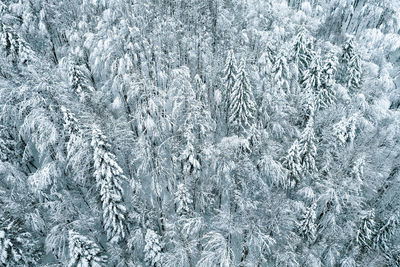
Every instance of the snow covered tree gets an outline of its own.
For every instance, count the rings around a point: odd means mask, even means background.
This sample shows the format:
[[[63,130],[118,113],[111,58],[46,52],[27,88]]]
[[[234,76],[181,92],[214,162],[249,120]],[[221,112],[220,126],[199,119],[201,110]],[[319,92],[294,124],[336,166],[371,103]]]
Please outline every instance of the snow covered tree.
[[[226,58],[225,65],[223,72],[223,76],[222,78],[224,86],[224,89],[222,94],[223,102],[222,104],[223,106],[222,110],[226,119],[226,123],[228,123],[229,119],[229,111],[231,103],[231,97],[236,80],[236,77],[238,73],[238,70],[236,61],[235,56],[233,50],[229,50]]]
[[[34,240],[32,234],[26,231],[22,227],[22,222],[19,220],[6,219],[5,214],[2,214],[2,218],[0,220],[0,262],[3,266],[7,267],[18,266],[30,266],[38,263],[37,261],[41,253],[37,250],[38,248],[38,242]]]
[[[64,129],[68,134],[70,136],[77,133],[79,131],[78,127],[78,123],[77,119],[73,113],[64,106],[60,106],[62,107],[60,108],[63,114],[64,125]]]
[[[348,66],[348,76],[349,74],[347,86],[352,89],[357,89],[361,86],[362,80],[362,72],[360,59],[358,55],[356,53],[350,60]]]
[[[347,39],[342,48],[341,61],[341,63],[345,64],[349,64],[350,60],[354,57],[356,53],[354,45],[354,39],[355,38],[351,37]]]
[[[71,230],[70,229],[69,236],[69,257],[70,257],[68,265],[70,267],[100,267],[105,265],[107,258],[103,253],[99,246],[93,241],[86,237]]]
[[[290,77],[289,66],[286,58],[284,54],[280,54],[275,61],[275,64],[273,65],[272,74],[273,72],[274,82],[275,82],[277,86],[277,90],[276,92],[281,94],[284,93],[289,94],[290,92],[290,87],[289,83],[290,81]]]
[[[317,227],[315,223],[316,219],[316,213],[315,211],[316,207],[316,203],[313,203],[312,205],[306,208],[298,222],[298,228],[300,236],[305,239],[307,243],[311,244],[315,240]]]
[[[10,63],[17,67],[21,66],[25,66],[31,61],[36,58],[33,51],[28,44],[19,34],[15,32],[13,28],[7,25],[0,21],[0,37],[1,45],[0,47],[2,51],[4,56],[8,59]],[[3,70],[0,69],[0,71],[4,73]]]
[[[295,61],[297,64],[299,72],[299,80],[300,82],[304,80],[304,76],[303,78],[304,73],[309,67],[313,59],[314,54],[313,47],[313,40],[307,35],[307,31],[303,28],[297,35],[295,38],[294,49],[294,57]]]
[[[288,170],[287,177],[287,181],[285,181],[283,185],[285,189],[290,189],[295,187],[298,183],[300,180],[302,173],[302,167],[300,155],[300,145],[298,140],[295,140],[291,147],[289,149],[286,156],[283,158],[282,163],[284,167]]]
[[[163,245],[161,239],[161,238],[156,232],[151,229],[147,229],[145,236],[145,245],[144,250],[145,260],[148,265],[149,266],[153,267],[157,267],[162,266],[162,251]]]
[[[192,200],[188,190],[185,185],[186,184],[181,183],[177,185],[177,190],[175,194],[175,199],[176,211],[180,216],[189,214],[192,209],[191,206],[193,201]]]
[[[215,265],[225,267],[231,266],[232,262],[232,250],[229,245],[226,238],[220,233],[212,231],[212,232],[206,234],[205,237],[207,241],[204,251],[202,253],[201,258],[198,263],[199,267],[213,266]]]
[[[329,55],[329,56],[325,61],[321,71],[321,84],[320,89],[317,96],[317,104],[319,107],[323,107],[325,108],[333,104],[336,98],[336,94],[334,90],[335,77],[336,73],[336,57],[333,55]]]
[[[314,130],[314,122],[313,118],[310,118],[301,136],[299,143],[300,149],[299,153],[301,161],[302,169],[303,174],[309,174],[313,173],[316,169],[315,160],[317,149],[316,145],[317,141],[315,137]]]
[[[341,70],[342,81],[352,90],[359,88],[361,84],[362,72],[360,58],[356,50],[353,37],[349,37],[343,46],[342,51],[341,59],[340,60],[342,72]]]
[[[321,86],[321,61],[319,55],[314,55],[311,57],[311,61],[306,69],[304,70],[302,84],[305,89],[303,90],[310,90],[315,94],[317,95],[320,90]]]
[[[85,66],[83,65],[79,65],[75,62],[71,62],[70,64],[69,75],[70,82],[72,90],[78,95],[80,96],[81,100],[84,100],[86,96],[87,98],[94,90],[94,89],[88,77],[88,72]]]
[[[333,134],[340,142],[340,144],[346,144],[347,142],[352,143],[354,140],[356,133],[356,128],[357,114],[355,114],[348,118],[344,117],[338,122],[333,125]]]
[[[400,224],[399,219],[397,214],[395,214],[390,216],[387,220],[380,224],[378,228],[374,237],[373,244],[373,248],[378,249],[379,249],[385,253],[390,253],[390,249],[392,246],[391,242],[394,241],[391,239],[395,236],[396,230],[396,229],[399,225]]]
[[[256,107],[252,90],[245,68],[245,63],[243,59],[239,68],[238,74],[236,78],[235,84],[230,95],[229,117],[229,121],[230,127],[234,132],[238,133],[242,132],[250,127],[250,125],[254,123]]]
[[[123,195],[122,180],[125,179],[121,168],[116,161],[116,157],[111,151],[111,146],[106,137],[96,125],[93,128],[91,145],[94,151],[93,157],[94,161],[94,175],[96,179],[96,184],[100,191],[100,195],[103,211],[103,221],[104,229],[107,234],[107,238],[113,242],[117,242],[123,239],[126,234],[126,208],[124,204]]]
[[[23,150],[20,148],[22,148],[21,143],[16,140],[13,133],[10,128],[5,125],[0,125],[0,161],[20,163],[22,163]]]
[[[373,240],[373,238],[375,234],[375,214],[373,210],[369,211],[364,212],[361,218],[361,222],[357,231],[356,236],[356,241],[358,245],[362,248],[366,250],[372,248]]]

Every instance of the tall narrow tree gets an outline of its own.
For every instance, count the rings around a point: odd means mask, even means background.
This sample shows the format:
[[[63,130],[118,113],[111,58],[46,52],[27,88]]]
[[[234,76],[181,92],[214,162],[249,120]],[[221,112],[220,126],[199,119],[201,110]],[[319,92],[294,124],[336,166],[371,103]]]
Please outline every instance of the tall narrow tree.
[[[235,84],[233,88],[230,96],[229,119],[230,129],[234,132],[239,134],[247,129],[253,124],[255,119],[256,103],[254,102],[254,98],[251,86],[245,68],[245,64],[244,60],[242,60],[236,80]]]
[[[95,171],[94,174],[97,186],[99,188],[103,211],[103,223],[107,236],[107,238],[113,242],[117,242],[123,239],[126,234],[126,208],[124,204],[123,195],[122,180],[125,179],[121,168],[116,161],[116,157],[111,151],[111,146],[106,137],[98,127],[94,125],[92,136],[91,146],[93,147],[94,167]]]

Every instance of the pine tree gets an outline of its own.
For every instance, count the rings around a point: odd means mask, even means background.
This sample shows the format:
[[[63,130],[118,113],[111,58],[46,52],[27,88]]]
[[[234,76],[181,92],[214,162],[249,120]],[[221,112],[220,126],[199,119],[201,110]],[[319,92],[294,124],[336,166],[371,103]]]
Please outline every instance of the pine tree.
[[[69,260],[68,267],[96,267],[105,266],[105,261],[106,263],[107,257],[103,253],[98,245],[90,239],[71,230],[69,233],[69,255],[70,259]]]
[[[97,186],[100,190],[100,194],[103,211],[103,220],[104,228],[107,234],[107,238],[113,242],[117,242],[125,237],[126,228],[125,224],[126,216],[126,209],[123,198],[123,189],[121,185],[122,180],[125,179],[122,170],[116,161],[116,157],[111,151],[111,146],[108,142],[106,136],[94,125],[91,144],[94,151],[94,167],[95,171],[94,174]]]
[[[315,137],[314,130],[314,121],[312,117],[311,117],[307,123],[306,127],[303,132],[301,138],[299,142],[300,150],[299,152],[301,161],[302,168],[302,172],[305,174],[310,174],[314,172],[316,170],[315,159],[317,151],[316,144],[317,141]]]
[[[365,211],[361,218],[361,222],[356,234],[356,241],[359,246],[364,249],[371,249],[372,247],[373,238],[375,234],[375,215],[373,210],[369,211]]]
[[[286,156],[283,159],[283,166],[288,170],[287,177],[287,181],[285,181],[283,185],[285,189],[290,189],[295,187],[298,183],[300,180],[302,169],[300,154],[300,145],[298,140],[295,140],[291,147],[289,149]]]
[[[300,236],[306,240],[309,244],[313,242],[315,240],[317,228],[315,224],[316,216],[315,208],[316,210],[316,205],[314,202],[312,205],[306,208],[299,221],[298,224]]]
[[[145,237],[145,246],[144,248],[145,260],[148,265],[152,267],[157,267],[162,266],[162,251],[163,245],[161,241],[161,237],[155,232],[151,229],[147,229]]]
[[[256,103],[255,105],[252,89],[245,70],[245,65],[244,60],[242,60],[236,80],[235,84],[232,90],[230,97],[229,118],[229,122],[232,129],[237,133],[241,132],[249,128],[252,123],[253,125],[256,108]]]
[[[228,123],[229,119],[229,111],[231,103],[231,97],[236,80],[236,77],[238,73],[238,70],[236,61],[235,56],[233,50],[229,50],[228,53],[226,60],[225,65],[223,72],[223,78],[222,78],[224,86],[224,90],[222,94],[223,102],[223,109],[222,109],[226,117],[226,123]]]

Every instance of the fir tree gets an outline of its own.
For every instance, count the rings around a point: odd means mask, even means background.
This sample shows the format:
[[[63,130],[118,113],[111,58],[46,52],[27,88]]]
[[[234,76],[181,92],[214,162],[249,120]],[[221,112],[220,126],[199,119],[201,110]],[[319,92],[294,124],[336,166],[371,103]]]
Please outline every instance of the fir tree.
[[[96,243],[84,236],[77,233],[73,231],[69,231],[69,257],[70,257],[68,265],[70,267],[96,267],[105,266],[105,261],[106,263],[107,257],[103,253],[100,248]]]
[[[123,179],[125,179],[122,170],[116,161],[116,157],[111,151],[111,146],[108,142],[106,136],[95,126],[93,129],[91,145],[94,151],[94,168],[95,170],[94,174],[97,186],[100,190],[100,194],[103,211],[103,219],[104,229],[107,234],[107,238],[113,242],[117,242],[125,237],[126,228],[125,224],[126,216],[126,209],[123,198],[123,189],[121,185]]]
[[[232,90],[230,97],[229,118],[229,122],[232,129],[237,133],[242,132],[250,127],[250,125],[254,123],[254,119],[256,108],[256,103],[255,105],[252,89],[245,70],[245,65],[244,60],[242,60],[236,80],[235,84]]]

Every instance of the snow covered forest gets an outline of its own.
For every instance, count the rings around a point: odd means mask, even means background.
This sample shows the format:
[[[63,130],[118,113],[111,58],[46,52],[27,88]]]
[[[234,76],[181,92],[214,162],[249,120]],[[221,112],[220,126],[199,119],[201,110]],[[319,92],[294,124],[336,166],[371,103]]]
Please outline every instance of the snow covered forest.
[[[332,266],[400,266],[400,88],[400,0],[0,0],[0,266],[92,267],[107,266],[191,267]]]

